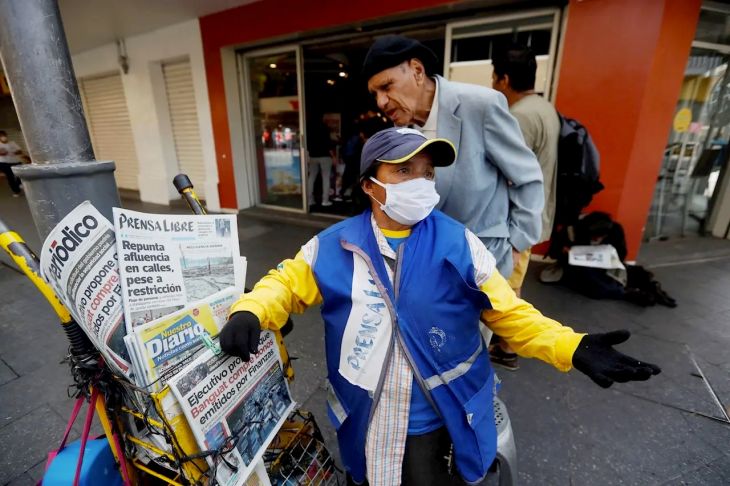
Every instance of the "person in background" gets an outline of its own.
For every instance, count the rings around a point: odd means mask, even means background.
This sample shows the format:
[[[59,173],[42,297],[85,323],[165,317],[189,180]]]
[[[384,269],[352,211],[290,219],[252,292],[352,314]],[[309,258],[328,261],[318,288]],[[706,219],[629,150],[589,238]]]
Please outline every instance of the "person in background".
[[[310,204],[316,204],[316,199],[314,193],[314,187],[317,171],[321,174],[322,186],[321,206],[325,207],[333,205],[330,199],[331,173],[332,169],[336,162],[336,142],[332,139],[329,128],[321,117],[314,122],[308,125],[307,136],[308,166],[308,188],[310,200]]]
[[[0,169],[5,175],[14,197],[19,197],[21,194],[21,181],[12,171],[12,167],[22,163],[23,152],[15,142],[9,140],[6,131],[0,130]]]
[[[342,177],[342,183],[339,194],[335,197],[335,201],[351,200],[353,188],[356,183],[359,169],[359,160],[363,145],[365,140],[360,126],[362,122],[357,120],[354,125],[353,133],[347,139],[342,148],[342,159],[345,166]]]
[[[542,232],[538,242],[548,241],[551,233],[555,211],[555,195],[557,172],[557,152],[561,126],[559,117],[553,105],[535,92],[535,84],[537,65],[535,56],[531,50],[523,46],[513,45],[506,49],[497,53],[492,60],[493,67],[492,82],[493,88],[505,95],[511,113],[517,120],[526,144],[536,156],[543,174],[544,204],[542,215]],[[496,336],[490,349],[491,360],[510,370],[518,369],[518,357],[503,340]],[[520,253],[508,282],[519,297],[530,258],[530,247]]]
[[[357,133],[347,142],[343,148],[343,160],[345,161],[346,167],[343,177],[343,192],[342,197],[352,200],[359,189],[358,177],[360,160],[363,145],[370,137],[379,131],[391,125],[379,114],[368,112],[360,116],[356,125]]]
[[[499,272],[506,278],[511,275],[518,255],[536,243],[540,239],[543,203],[542,172],[533,152],[525,144],[516,120],[509,112],[506,100],[502,94],[490,88],[449,81],[433,73],[438,60],[431,50],[416,40],[401,36],[389,35],[377,39],[368,51],[363,64],[363,75],[380,110],[398,126],[412,126],[429,138],[439,137],[454,141],[459,155],[453,166],[437,168],[436,186],[441,198],[438,208],[464,225],[477,235],[495,257]]]
[[[364,144],[360,166],[360,185],[372,205],[362,213],[324,230],[305,244],[293,259],[284,260],[231,307],[231,314],[219,337],[222,350],[248,361],[257,348],[261,329],[281,329],[291,312],[301,313],[311,306],[320,306],[323,319],[328,383],[328,415],[336,430],[342,459],[348,474],[348,484],[436,486],[475,484],[483,480],[497,453],[497,435],[493,408],[494,376],[480,330],[485,325],[504,337],[522,356],[538,358],[567,373],[573,366],[604,388],[616,381],[646,380],[661,371],[657,366],[624,355],[612,348],[630,337],[627,330],[599,334],[580,334],[545,316],[528,303],[518,298],[495,267],[495,259],[478,237],[460,223],[434,208],[440,200],[434,181],[436,167],[451,167],[458,159],[453,143],[443,138],[428,139],[415,129],[394,127],[376,133]]]

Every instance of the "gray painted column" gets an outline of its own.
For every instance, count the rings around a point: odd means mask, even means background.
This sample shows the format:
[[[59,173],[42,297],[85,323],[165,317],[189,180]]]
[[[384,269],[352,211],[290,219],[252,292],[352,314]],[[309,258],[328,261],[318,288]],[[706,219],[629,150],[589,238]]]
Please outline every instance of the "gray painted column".
[[[111,220],[111,207],[120,205],[113,173],[115,166],[112,161],[100,162],[95,160],[57,2],[53,0],[0,0],[0,55],[33,164],[14,168],[14,172],[21,178],[33,218],[42,240],[63,217],[84,200],[90,200],[99,211]]]

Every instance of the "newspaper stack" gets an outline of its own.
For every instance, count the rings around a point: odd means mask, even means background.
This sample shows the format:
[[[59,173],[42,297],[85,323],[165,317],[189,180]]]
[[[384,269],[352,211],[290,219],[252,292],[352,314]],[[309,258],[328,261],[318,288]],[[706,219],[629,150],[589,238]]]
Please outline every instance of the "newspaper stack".
[[[206,349],[206,341],[210,346],[210,339],[218,335],[227,319],[228,310],[242,292],[238,289],[231,287],[173,313],[150,322],[135,327],[126,339],[134,369],[137,384],[151,391],[160,391],[167,382],[167,378],[174,375]]]
[[[120,274],[128,345],[137,383],[150,391],[161,391],[168,384],[178,403],[163,402],[163,411],[169,421],[176,421],[183,415],[201,450],[221,451],[206,458],[214,472],[218,485],[243,486],[260,464],[264,451],[294,407],[283,372],[278,348],[271,333],[263,333],[257,354],[250,363],[222,354],[214,340],[227,320],[229,308],[244,290],[246,261],[239,254],[236,218],[232,215],[182,216],[169,215],[154,215],[114,208],[113,212],[120,266]]]
[[[124,315],[128,335],[125,339],[133,365],[136,384],[150,391],[160,391],[168,378],[201,353],[206,338],[217,336],[227,318],[228,308],[244,290],[246,262],[239,254],[236,218],[232,215],[155,215],[117,208],[113,208],[114,223]]]
[[[262,333],[258,352],[249,363],[221,353],[215,340],[227,319],[230,306],[244,290],[246,261],[239,253],[236,218],[232,215],[155,215],[113,208],[114,226],[87,201],[79,205],[50,233],[43,246],[41,264],[43,275],[113,370],[149,392],[161,392],[162,412],[169,423],[180,424],[193,433],[201,450],[217,450],[216,454],[207,458],[220,485],[240,486],[262,474],[261,456],[294,406],[283,371],[278,348],[271,332]],[[142,428],[134,435],[156,442],[161,449],[169,451],[169,445]]]

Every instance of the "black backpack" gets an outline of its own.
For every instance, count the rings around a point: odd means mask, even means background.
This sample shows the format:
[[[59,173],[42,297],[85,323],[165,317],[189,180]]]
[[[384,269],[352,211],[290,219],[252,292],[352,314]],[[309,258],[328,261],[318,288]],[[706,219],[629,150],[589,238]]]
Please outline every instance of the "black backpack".
[[[594,195],[604,188],[603,184],[599,181],[600,167],[600,156],[587,130],[579,121],[565,117],[559,114],[561,125],[561,130],[558,147],[555,221],[553,231],[559,226],[568,225],[575,223],[582,211],[591,201]]]

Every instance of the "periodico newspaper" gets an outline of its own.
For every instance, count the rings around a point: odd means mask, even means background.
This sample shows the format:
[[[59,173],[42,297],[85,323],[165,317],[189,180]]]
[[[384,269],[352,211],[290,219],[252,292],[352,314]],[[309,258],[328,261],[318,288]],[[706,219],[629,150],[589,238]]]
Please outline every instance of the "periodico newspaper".
[[[180,404],[201,450],[221,450],[221,455],[208,456],[208,462],[215,472],[218,484],[225,486],[239,486],[245,484],[279,429],[295,406],[290,395],[287,382],[283,374],[278,349],[272,332],[264,331],[261,335],[258,351],[248,363],[240,358],[223,354],[216,355],[213,350],[207,350],[167,382]]]
[[[43,245],[40,259],[43,276],[78,323],[112,368],[128,377],[130,373],[130,358],[124,342],[126,331],[123,314],[122,294],[118,269],[114,230],[111,223],[87,200],[75,208],[49,233]]]
[[[190,303],[199,301],[230,286],[243,292],[245,276],[245,258],[240,257],[236,219],[235,215],[165,215],[149,214],[113,207],[114,227],[116,231],[122,292],[127,330],[130,334],[135,327],[154,320],[176,311]]]

